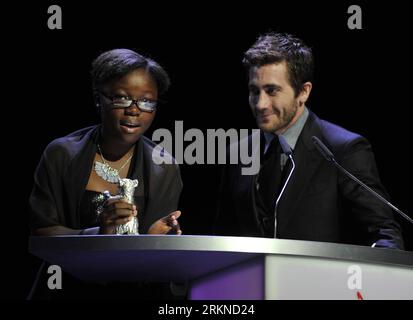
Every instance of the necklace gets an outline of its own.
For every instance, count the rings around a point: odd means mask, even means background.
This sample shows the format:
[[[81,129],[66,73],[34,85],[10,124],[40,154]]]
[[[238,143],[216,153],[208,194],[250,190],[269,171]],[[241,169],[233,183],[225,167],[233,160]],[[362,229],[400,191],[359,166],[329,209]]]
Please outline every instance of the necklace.
[[[97,144],[98,149],[101,159],[102,157],[103,163],[95,160],[95,164],[94,169],[97,175],[106,181],[107,181],[111,183],[119,183],[120,178],[119,173],[130,161],[133,155],[133,151],[131,155],[119,169],[116,169],[112,167],[108,164],[104,158],[99,144]]]

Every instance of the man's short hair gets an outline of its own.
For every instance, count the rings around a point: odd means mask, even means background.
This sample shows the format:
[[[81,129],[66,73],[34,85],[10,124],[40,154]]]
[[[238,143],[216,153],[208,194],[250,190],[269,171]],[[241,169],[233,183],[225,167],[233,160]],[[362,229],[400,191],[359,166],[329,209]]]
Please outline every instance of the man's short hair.
[[[259,37],[257,41],[244,54],[243,64],[249,69],[252,67],[259,67],[270,64],[277,63],[286,62],[288,70],[289,81],[294,90],[296,96],[301,92],[303,84],[308,81],[312,82],[313,76],[313,72],[314,66],[312,50],[300,39],[290,34],[270,32]]]

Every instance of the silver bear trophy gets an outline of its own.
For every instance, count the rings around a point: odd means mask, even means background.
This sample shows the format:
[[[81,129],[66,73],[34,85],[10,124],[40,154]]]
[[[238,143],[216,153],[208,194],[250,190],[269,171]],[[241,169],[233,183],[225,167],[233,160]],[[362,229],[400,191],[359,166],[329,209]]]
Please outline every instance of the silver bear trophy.
[[[133,198],[135,188],[138,186],[138,180],[133,180],[125,178],[123,179],[119,179],[119,195],[112,197],[108,191],[105,191],[104,194],[106,200],[114,198],[122,199],[131,204],[134,204],[134,196]],[[122,225],[117,226],[116,230],[116,234],[140,234],[138,229],[139,225],[138,220],[136,215],[128,222]]]

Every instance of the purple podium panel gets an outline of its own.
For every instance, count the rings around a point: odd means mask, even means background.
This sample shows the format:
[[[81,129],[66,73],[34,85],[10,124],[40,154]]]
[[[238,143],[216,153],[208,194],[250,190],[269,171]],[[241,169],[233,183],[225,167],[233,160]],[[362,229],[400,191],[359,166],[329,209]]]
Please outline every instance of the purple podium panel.
[[[260,257],[220,270],[212,274],[205,276],[201,279],[195,280],[191,283],[191,287],[189,295],[189,299],[194,300],[261,300],[265,298],[265,270],[262,256]]]

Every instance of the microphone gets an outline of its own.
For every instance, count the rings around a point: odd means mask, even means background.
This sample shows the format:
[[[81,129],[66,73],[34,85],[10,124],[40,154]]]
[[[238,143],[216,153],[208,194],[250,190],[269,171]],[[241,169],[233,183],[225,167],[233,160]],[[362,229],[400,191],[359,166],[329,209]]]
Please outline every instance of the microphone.
[[[285,139],[282,135],[278,135],[279,142],[281,147],[284,154],[288,156],[291,161],[292,165],[292,167],[284,184],[277,198],[276,202],[274,216],[275,214],[274,225],[274,238],[276,238],[277,216],[278,204],[285,189],[295,169],[295,163],[292,156],[292,150],[290,146],[288,144]]]
[[[333,154],[323,143],[320,139],[313,135],[311,139],[317,149],[326,160],[333,163],[337,168],[347,176],[365,189],[371,194],[384,203],[403,217],[411,223],[413,224],[413,219],[396,207],[383,197],[375,191],[369,187],[353,175],[339,164],[335,159]]]
[[[292,156],[292,151],[290,146],[288,144],[283,136],[279,135],[278,137],[280,145],[284,154],[286,154],[289,158],[291,154]]]
[[[334,156],[332,152],[315,136],[311,136],[313,137],[311,138],[315,146],[321,154],[327,161],[331,162],[331,161],[335,162]]]

